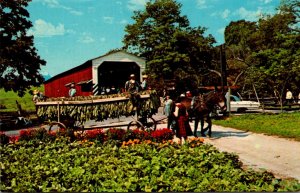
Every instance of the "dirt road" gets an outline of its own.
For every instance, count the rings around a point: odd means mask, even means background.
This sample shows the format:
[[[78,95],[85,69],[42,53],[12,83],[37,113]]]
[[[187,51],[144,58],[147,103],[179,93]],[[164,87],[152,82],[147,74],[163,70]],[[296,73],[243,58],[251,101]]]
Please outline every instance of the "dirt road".
[[[211,144],[221,151],[236,153],[240,159],[243,163],[245,167],[250,168],[257,170],[266,170],[272,172],[276,177],[283,178],[294,178],[300,181],[300,142],[295,141],[272,136],[268,136],[263,134],[256,134],[251,132],[247,132],[231,128],[214,125],[212,127],[212,138],[205,137],[203,142]],[[157,128],[164,128],[167,126],[164,124],[160,124]],[[191,128],[193,129],[195,123],[190,123]],[[199,127],[197,133],[200,137],[200,129]]]
[[[221,151],[233,152],[239,155],[240,159],[246,167],[256,169],[264,169],[273,173],[277,177],[288,178],[290,177],[298,179],[300,182],[300,142],[290,140],[276,137],[272,136],[268,136],[261,134],[257,134],[220,126],[213,125],[212,129],[213,131],[212,138],[205,138],[205,143],[213,144],[217,148]]]

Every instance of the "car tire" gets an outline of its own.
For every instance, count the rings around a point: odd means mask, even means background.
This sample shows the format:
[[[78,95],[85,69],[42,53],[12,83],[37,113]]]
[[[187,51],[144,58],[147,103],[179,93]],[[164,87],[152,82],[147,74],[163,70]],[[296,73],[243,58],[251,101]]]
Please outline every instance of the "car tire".
[[[239,113],[245,113],[247,110],[247,108],[238,108],[237,111]]]

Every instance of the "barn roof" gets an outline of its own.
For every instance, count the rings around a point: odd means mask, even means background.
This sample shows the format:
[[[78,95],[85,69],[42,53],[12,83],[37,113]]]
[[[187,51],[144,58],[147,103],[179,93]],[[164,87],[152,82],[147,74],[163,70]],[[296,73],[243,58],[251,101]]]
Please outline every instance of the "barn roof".
[[[101,59],[106,57],[110,55],[113,55],[119,53],[123,53],[125,54],[141,60],[145,60],[144,59],[133,54],[127,52],[123,50],[115,50],[117,51],[112,51],[105,54],[101,56],[91,59],[80,65],[63,72],[54,76],[51,78],[43,82],[46,83],[50,82],[58,78],[62,77],[66,75],[77,71],[93,65],[93,61]]]
[[[136,55],[129,53],[123,50],[116,50],[118,51],[113,51],[108,53],[104,55],[93,59],[93,67],[97,67],[103,63],[103,62],[108,61],[114,61],[127,62],[131,62],[133,61],[137,63],[141,68],[142,69],[146,68],[145,67],[146,60],[144,58],[136,56]]]
[[[46,83],[47,83],[52,81],[58,78],[62,77],[66,75],[77,71],[83,69],[87,67],[92,66],[92,60],[89,60],[84,63],[80,65],[70,69],[54,76],[46,81],[43,82]]]
[[[124,50],[114,50],[112,51],[111,51],[103,55],[92,59],[92,60],[99,59],[105,57],[109,55],[112,55],[118,53],[123,53],[131,56],[137,58],[145,60],[144,58],[137,56],[131,53],[127,52]]]

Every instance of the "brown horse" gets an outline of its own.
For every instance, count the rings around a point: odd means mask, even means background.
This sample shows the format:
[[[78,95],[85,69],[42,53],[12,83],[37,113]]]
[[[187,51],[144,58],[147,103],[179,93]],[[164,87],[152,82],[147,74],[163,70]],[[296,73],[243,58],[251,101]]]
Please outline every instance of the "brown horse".
[[[195,118],[194,131],[194,136],[197,136],[197,130],[199,122],[200,120],[201,122],[201,136],[205,136],[205,133],[208,129],[208,136],[211,137],[211,131],[212,123],[210,115],[216,108],[220,109],[221,111],[225,111],[226,109],[226,101],[225,94],[222,92],[216,91],[212,91],[210,92],[205,94],[201,94],[197,96],[194,97],[193,104],[191,104],[193,99],[187,98],[182,102],[191,113],[189,113],[196,117]],[[205,119],[208,124],[208,125],[204,130],[204,121]]]

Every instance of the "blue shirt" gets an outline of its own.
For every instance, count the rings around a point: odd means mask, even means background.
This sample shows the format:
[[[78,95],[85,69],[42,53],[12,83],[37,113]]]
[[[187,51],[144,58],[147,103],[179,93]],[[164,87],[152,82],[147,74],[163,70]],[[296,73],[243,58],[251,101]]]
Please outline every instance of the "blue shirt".
[[[76,93],[76,89],[75,88],[71,88],[69,91],[69,95],[70,97],[74,97]]]

